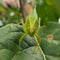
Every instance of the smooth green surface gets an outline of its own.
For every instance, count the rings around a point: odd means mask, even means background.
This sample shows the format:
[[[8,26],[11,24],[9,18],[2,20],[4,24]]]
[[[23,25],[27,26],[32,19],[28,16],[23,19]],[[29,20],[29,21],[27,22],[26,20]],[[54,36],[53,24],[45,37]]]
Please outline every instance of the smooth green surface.
[[[23,41],[21,45],[22,49],[23,50],[19,52],[21,53],[17,53],[18,49],[18,41],[21,36],[22,36],[23,32],[22,27],[20,25],[14,24],[9,24],[1,28],[0,29],[0,59],[3,60],[28,60],[26,59],[35,60],[44,60],[42,53],[40,49],[36,50],[36,47],[35,46],[37,45],[35,39],[29,36],[30,35],[26,36],[26,37]],[[44,54],[45,55],[46,55],[45,59],[46,57],[46,60],[54,60],[52,59],[57,60],[59,60],[60,58],[60,40],[59,42],[60,37],[59,37],[58,41],[56,36],[55,33],[53,34],[55,35],[54,38],[54,39],[50,40],[46,37],[47,36],[49,32],[50,35],[50,33],[55,32],[55,31],[57,27],[57,32],[59,32],[60,26],[60,24],[56,23],[49,23],[46,27],[40,28],[40,32],[38,33],[42,33],[38,35],[40,35],[42,40],[41,45],[42,50]],[[37,53],[33,54],[33,53],[35,49]],[[48,32],[46,33],[47,29],[48,28]],[[58,36],[60,33],[57,33]],[[45,36],[44,34],[46,34],[46,36]],[[47,27],[51,27],[49,28]]]

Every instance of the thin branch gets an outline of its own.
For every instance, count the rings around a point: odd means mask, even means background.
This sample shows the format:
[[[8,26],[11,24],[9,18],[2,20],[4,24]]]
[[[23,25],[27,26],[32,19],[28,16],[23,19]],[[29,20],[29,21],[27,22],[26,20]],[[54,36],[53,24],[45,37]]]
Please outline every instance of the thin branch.
[[[26,1],[27,0],[19,0],[20,4],[20,9],[22,13],[22,16],[25,23],[26,17],[26,13],[24,8]]]

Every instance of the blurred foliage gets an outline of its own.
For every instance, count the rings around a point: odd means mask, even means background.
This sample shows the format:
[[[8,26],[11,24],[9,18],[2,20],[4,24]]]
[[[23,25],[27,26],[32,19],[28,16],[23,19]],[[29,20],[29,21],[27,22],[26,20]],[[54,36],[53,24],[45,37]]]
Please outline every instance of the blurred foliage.
[[[40,28],[39,33],[38,33],[41,38],[42,41],[40,46],[41,48],[41,49],[37,49],[36,52],[38,53],[34,54],[33,53],[37,46],[36,47],[37,44],[34,38],[30,36],[29,35],[25,37],[21,44],[21,48],[20,51],[21,49],[20,53],[17,53],[18,47],[19,43],[18,45],[19,42],[18,41],[20,38],[24,33],[21,25],[13,24],[9,24],[1,28],[0,29],[0,59],[3,60],[38,60],[36,59],[41,60],[45,60],[43,57],[42,52],[43,50],[43,52],[45,56],[46,60],[60,60],[60,24],[53,22],[55,23],[49,23],[45,26]],[[40,50],[42,49],[42,51]]]
[[[60,0],[36,0],[36,8],[38,16],[41,18],[41,25],[45,25],[49,22],[53,21],[54,22],[58,22],[58,20],[60,16]],[[1,19],[4,24],[13,23],[19,23],[21,20],[21,15],[22,15],[19,9],[12,7],[8,9],[4,8],[0,3],[0,21]],[[13,14],[12,16],[10,15]],[[34,2],[33,0],[32,2]]]
[[[41,19],[41,24],[44,25],[42,24],[47,24],[49,22],[53,22],[51,21],[55,22],[59,22],[58,21],[59,16],[60,16],[58,11],[56,11],[60,9],[60,2],[58,3],[59,0],[38,0],[37,3],[37,9],[36,7],[38,15]]]
[[[2,0],[0,0],[0,5],[2,2]]]
[[[41,43],[40,48],[42,49],[37,48],[37,44],[34,38],[28,35],[27,35],[21,43],[20,49],[20,53],[17,53],[19,45],[19,39],[22,38],[20,37],[24,35],[24,32],[21,24],[20,26],[19,24],[21,21],[22,17],[21,17],[22,15],[19,9],[17,9],[13,7],[12,7],[8,9],[4,8],[0,3],[0,22],[1,22],[0,24],[4,26],[0,28],[0,60],[56,60],[60,60],[60,23],[58,23],[58,19],[60,18],[60,0],[36,0],[36,8],[38,16],[41,20],[41,25],[42,25],[44,26],[40,26],[38,33],[39,37],[41,37]],[[34,51],[35,49],[37,53],[35,54],[33,53]],[[15,24],[10,24],[10,23],[14,23]],[[36,23],[35,26],[37,27]],[[36,18],[35,16],[34,20]],[[43,55],[44,53],[44,57]],[[0,1],[1,3],[1,0]],[[32,22],[32,19],[31,20]],[[2,23],[4,24],[1,24]],[[45,59],[44,58],[45,56]]]
[[[0,22],[1,20],[4,25],[10,23],[19,23],[21,20],[21,15],[20,10],[13,7],[9,8],[10,9],[3,7],[1,4],[0,7]]]

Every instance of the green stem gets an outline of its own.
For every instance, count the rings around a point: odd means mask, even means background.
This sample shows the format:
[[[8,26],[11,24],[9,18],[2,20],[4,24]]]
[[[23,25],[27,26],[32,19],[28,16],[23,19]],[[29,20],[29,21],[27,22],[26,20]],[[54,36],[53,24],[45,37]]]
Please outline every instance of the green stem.
[[[34,36],[36,40],[38,47],[39,48],[41,52],[43,57],[44,57],[44,60],[46,60],[45,54],[44,53],[41,48],[37,39],[38,39],[37,36],[39,35],[35,34]]]

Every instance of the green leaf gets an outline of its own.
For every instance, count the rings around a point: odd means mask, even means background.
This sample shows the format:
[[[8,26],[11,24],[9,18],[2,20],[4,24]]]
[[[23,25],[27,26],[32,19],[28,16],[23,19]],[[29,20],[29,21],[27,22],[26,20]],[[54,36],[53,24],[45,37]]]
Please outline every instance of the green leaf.
[[[56,9],[59,17],[60,17],[60,0],[53,0],[53,1],[55,4]]]
[[[47,55],[47,60],[60,60],[60,57],[51,56]]]
[[[34,54],[33,53],[35,48],[38,48],[36,47],[30,47],[30,48],[23,50],[20,54],[16,54],[13,58],[12,60],[38,60],[36,59],[41,60],[43,60],[43,56],[41,54],[40,50],[38,49],[35,51],[38,53]]]
[[[42,39],[41,46],[42,49],[46,55],[49,55],[56,56],[60,57],[60,47],[59,49],[60,43],[60,24],[58,23],[51,22],[46,25],[48,26],[44,26],[43,28],[40,28],[39,34]]]
[[[13,57],[14,54],[15,53],[7,49],[1,49],[0,52],[0,59],[3,60],[11,60],[12,56]]]
[[[40,37],[42,38],[41,41],[42,39],[41,44],[41,49],[40,49],[36,46],[37,44],[34,38],[28,35],[27,35],[23,41],[22,41],[21,45],[21,49],[20,53],[17,53],[18,47],[19,38],[24,34],[23,29],[22,31],[22,26],[15,24],[9,24],[1,28],[0,29],[0,59],[3,60],[29,60],[27,59],[34,60],[45,60],[43,55],[44,54],[46,59],[47,60],[51,60],[55,59],[56,60],[60,60],[60,40],[59,42],[60,38],[60,36],[58,40],[57,41],[58,36],[56,36],[60,34],[60,33],[57,33],[60,32],[59,28],[60,30],[60,24],[56,23],[48,23],[50,24],[46,24],[48,25],[41,28],[40,26],[40,31],[38,32]],[[51,32],[51,34],[54,33],[55,36],[54,38],[50,39],[48,36]],[[33,53],[35,50],[36,53],[35,54]],[[58,34],[56,35],[55,35],[56,33]],[[43,51],[43,54],[42,53]]]
[[[42,0],[43,2],[43,4],[39,4],[39,1],[36,6],[38,6],[36,8],[38,16],[39,17],[41,18],[41,25],[45,25],[49,22],[57,22],[59,17],[59,16],[56,10],[56,6],[54,5],[55,1],[54,3],[55,0],[54,1],[52,0]],[[52,4],[52,5],[51,6],[51,4]]]

